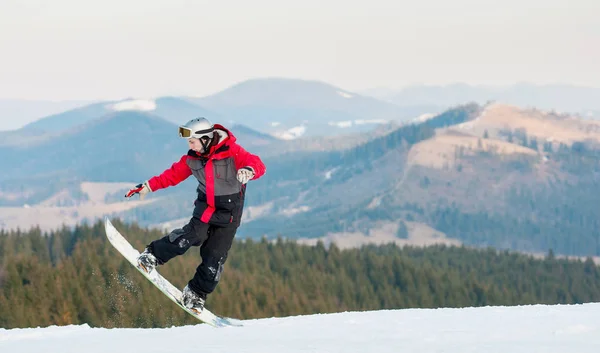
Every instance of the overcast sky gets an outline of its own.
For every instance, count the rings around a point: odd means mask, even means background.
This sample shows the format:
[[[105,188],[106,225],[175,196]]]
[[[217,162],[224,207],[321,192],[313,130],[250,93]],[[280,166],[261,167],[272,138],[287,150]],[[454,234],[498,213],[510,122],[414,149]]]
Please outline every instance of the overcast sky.
[[[598,87],[600,82],[600,0],[388,0],[311,0],[295,1],[269,0],[202,1],[196,0],[0,0],[0,98],[54,99],[114,99],[126,97],[151,97],[170,94],[207,95],[247,79],[261,77],[282,77],[321,80],[351,91],[380,87],[397,88],[414,83],[445,84],[456,82],[496,85],[519,82],[546,83],[566,83]]]

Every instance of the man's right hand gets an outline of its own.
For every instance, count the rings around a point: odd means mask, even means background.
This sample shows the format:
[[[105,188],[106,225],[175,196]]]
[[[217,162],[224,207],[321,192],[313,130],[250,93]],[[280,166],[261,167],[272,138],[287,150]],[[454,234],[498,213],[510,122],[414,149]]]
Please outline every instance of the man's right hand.
[[[129,198],[136,194],[140,194],[140,200],[143,200],[146,194],[153,191],[149,187],[147,182],[144,182],[144,183],[136,185],[135,187],[129,190],[125,196],[127,198]]]

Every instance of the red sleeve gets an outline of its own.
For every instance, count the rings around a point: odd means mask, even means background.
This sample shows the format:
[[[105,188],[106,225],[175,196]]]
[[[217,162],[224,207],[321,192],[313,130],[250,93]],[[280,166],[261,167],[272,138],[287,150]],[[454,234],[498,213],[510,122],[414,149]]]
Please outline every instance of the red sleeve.
[[[156,191],[167,187],[176,185],[181,182],[188,178],[192,173],[186,162],[188,156],[184,155],[179,161],[174,163],[170,168],[166,170],[161,174],[153,177],[149,179],[148,183],[152,191]]]
[[[242,147],[235,142],[231,147],[232,154],[234,158],[235,166],[237,170],[246,166],[251,167],[254,171],[254,175],[253,180],[257,179],[264,175],[266,171],[266,167],[260,158],[256,155],[252,154],[247,151]]]

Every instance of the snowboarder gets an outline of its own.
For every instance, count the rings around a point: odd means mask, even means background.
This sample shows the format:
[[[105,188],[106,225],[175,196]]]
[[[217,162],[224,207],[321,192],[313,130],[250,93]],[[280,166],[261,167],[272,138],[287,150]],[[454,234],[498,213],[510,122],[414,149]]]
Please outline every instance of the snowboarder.
[[[214,291],[220,279],[226,259],[242,217],[247,182],[261,177],[266,172],[266,167],[258,156],[250,153],[236,143],[236,138],[232,133],[220,124],[211,124],[206,118],[196,118],[179,127],[179,136],[188,140],[189,152],[161,174],[153,177],[129,190],[125,197],[129,198],[138,193],[142,200],[147,193],[154,192],[160,189],[176,185],[192,175],[198,180],[197,195],[194,205],[193,215],[189,222],[181,228],[175,229],[165,236],[150,243],[140,255],[137,260],[140,267],[149,273],[158,265],[162,265],[176,256],[184,254],[191,246],[200,246],[201,263],[197,268],[195,274],[182,291],[182,301],[184,306],[202,312],[208,294]]]

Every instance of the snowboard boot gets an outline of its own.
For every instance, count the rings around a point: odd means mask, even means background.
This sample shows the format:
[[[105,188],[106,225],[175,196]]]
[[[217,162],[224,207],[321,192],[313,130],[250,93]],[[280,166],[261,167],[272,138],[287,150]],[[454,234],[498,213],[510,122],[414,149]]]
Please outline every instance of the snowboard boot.
[[[147,273],[151,273],[158,264],[158,261],[154,255],[150,252],[148,248],[146,248],[143,253],[142,252],[138,258],[137,257],[138,267],[139,267]]]
[[[190,288],[187,284],[182,291],[182,304],[189,309],[198,312],[196,313],[201,313],[204,307],[207,295],[204,293],[197,293]]]

